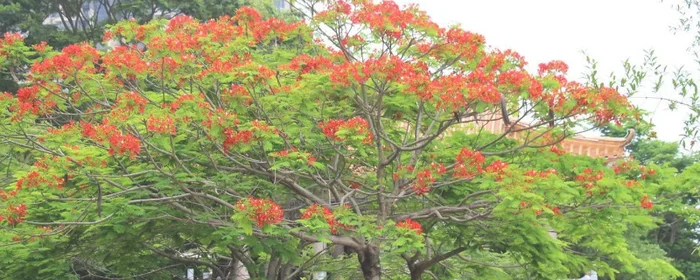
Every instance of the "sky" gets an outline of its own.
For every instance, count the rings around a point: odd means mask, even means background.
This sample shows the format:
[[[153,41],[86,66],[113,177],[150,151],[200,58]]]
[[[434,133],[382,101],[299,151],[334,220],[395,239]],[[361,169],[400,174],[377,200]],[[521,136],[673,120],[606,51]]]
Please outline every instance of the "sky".
[[[569,79],[580,79],[586,71],[586,61],[582,51],[598,61],[599,78],[607,78],[610,72],[622,73],[622,62],[626,59],[639,63],[643,60],[645,50],[653,49],[660,63],[669,65],[669,71],[684,64],[687,69],[698,69],[692,56],[686,51],[692,42],[691,34],[673,34],[669,27],[676,24],[680,17],[668,1],[649,0],[460,0],[394,0],[400,4],[415,3],[429,14],[433,20],[443,27],[459,24],[466,30],[484,35],[489,46],[503,50],[512,49],[523,55],[531,67],[553,60],[564,60],[569,66]],[[636,98],[631,101],[642,108],[655,113],[650,117],[660,140],[679,142],[685,116],[683,111],[670,111],[667,104],[653,100]],[[662,91],[665,97],[674,97],[675,93],[668,89]],[[651,95],[643,91],[639,94]]]

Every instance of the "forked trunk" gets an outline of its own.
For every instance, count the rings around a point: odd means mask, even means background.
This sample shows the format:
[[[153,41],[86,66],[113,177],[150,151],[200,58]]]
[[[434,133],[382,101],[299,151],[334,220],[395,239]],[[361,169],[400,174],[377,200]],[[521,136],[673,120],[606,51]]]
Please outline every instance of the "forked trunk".
[[[357,252],[358,258],[363,275],[366,280],[381,280],[381,269],[379,255],[379,247],[372,245],[367,245]]]

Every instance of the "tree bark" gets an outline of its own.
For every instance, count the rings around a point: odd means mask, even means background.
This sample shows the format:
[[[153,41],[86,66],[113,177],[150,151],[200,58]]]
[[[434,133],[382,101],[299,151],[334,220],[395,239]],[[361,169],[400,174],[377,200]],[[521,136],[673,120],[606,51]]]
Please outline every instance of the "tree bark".
[[[374,245],[365,245],[359,250],[357,250],[358,260],[359,260],[361,269],[365,280],[381,280],[381,269],[379,255],[379,248]]]
[[[455,249],[444,254],[438,255],[423,261],[416,261],[419,256],[417,253],[413,258],[407,258],[407,265],[410,272],[411,280],[421,280],[424,272],[432,266],[442,261],[452,257],[459,254],[467,249],[466,247],[459,247]]]
[[[424,271],[425,270],[421,270],[415,269],[417,270],[411,270],[410,273],[411,280],[422,280],[422,275]]]

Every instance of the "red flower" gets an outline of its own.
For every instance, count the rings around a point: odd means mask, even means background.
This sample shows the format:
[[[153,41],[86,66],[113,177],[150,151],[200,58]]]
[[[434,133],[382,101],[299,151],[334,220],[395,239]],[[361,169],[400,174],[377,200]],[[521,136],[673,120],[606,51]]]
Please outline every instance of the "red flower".
[[[562,155],[566,154],[566,151],[559,148],[560,147],[555,146],[551,146],[549,150],[557,155]]]
[[[307,220],[316,217],[321,217],[329,224],[331,233],[335,234],[339,228],[348,229],[350,228],[350,226],[337,222],[332,212],[329,208],[325,206],[321,207],[317,204],[313,204],[302,213],[301,219]]]
[[[9,214],[6,217],[9,225],[15,225],[22,222],[27,214],[27,210],[26,205],[22,204],[15,206],[11,204],[10,204],[7,209]]]
[[[133,47],[127,46],[118,46],[106,54],[103,58],[104,65],[109,70],[108,74],[114,72],[113,75],[123,74],[128,77],[132,77],[134,75],[144,73],[148,70],[149,64],[141,58],[141,53]]]
[[[487,167],[486,166],[486,171],[490,173],[502,173],[504,169],[508,166],[508,164],[499,160],[497,160],[493,162]]]
[[[314,166],[312,165],[316,162],[316,158],[312,156],[309,156],[307,160],[307,164],[310,166]]]
[[[561,61],[556,60],[548,63],[543,63],[539,64],[539,68],[538,73],[541,77],[542,75],[548,72],[560,74],[562,75],[567,73],[568,69],[568,65],[565,63]]]
[[[117,132],[112,135],[109,139],[110,147],[109,151],[110,155],[118,154],[121,155],[128,155],[133,160],[140,151],[140,140],[136,137],[130,134],[125,134],[121,132]]]
[[[100,57],[98,51],[93,47],[86,43],[81,43],[67,46],[62,50],[61,54],[48,58],[40,62],[35,63],[31,68],[32,73],[40,76],[55,77],[64,79],[79,71],[84,71],[90,73],[96,72],[97,68],[95,67]]]
[[[413,189],[417,195],[422,195],[430,191],[430,185],[435,182],[436,178],[433,177],[431,170],[427,169],[424,170],[420,171],[419,171],[416,176],[416,180],[414,184],[413,185]]]
[[[471,150],[467,148],[463,148],[457,155],[455,159],[456,164],[454,170],[453,176],[460,178],[470,178],[474,176],[483,172],[483,164],[485,160],[484,156],[480,152]]]
[[[5,47],[14,45],[16,43],[20,43],[24,41],[24,37],[18,32],[7,32],[3,34],[3,38],[1,39],[0,40],[0,54],[2,54],[2,49]]]
[[[171,117],[167,116],[163,118],[157,118],[152,116],[147,119],[147,131],[163,134],[167,134],[176,135],[176,128],[174,123]]]
[[[303,54],[292,59],[290,63],[285,67],[296,72],[299,72],[298,80],[304,74],[319,70],[324,70],[330,68],[332,63],[331,60],[325,57],[313,57]]]
[[[438,175],[444,175],[447,171],[447,169],[444,164],[431,163],[431,170],[437,174]]]
[[[248,218],[255,221],[258,227],[261,228],[268,224],[276,224],[283,221],[284,213],[281,207],[277,204],[269,199],[247,198],[248,199],[241,200],[236,203],[235,208],[239,211],[247,213]]]
[[[131,111],[137,108],[139,113],[144,113],[145,106],[149,101],[143,97],[139,94],[135,92],[128,92],[122,94],[118,97],[116,102],[124,107],[127,111]]]
[[[649,198],[648,195],[644,195],[641,199],[640,202],[640,206],[643,208],[651,210],[653,206],[653,204]]]
[[[423,232],[422,226],[417,222],[410,219],[406,219],[406,220],[398,222],[396,227],[408,229],[413,231],[420,236]]]
[[[341,140],[346,140],[335,134],[342,129],[349,130],[359,135],[366,135],[362,142],[365,144],[370,144],[372,140],[373,135],[369,130],[369,125],[367,121],[362,118],[358,117],[354,117],[346,121],[342,120],[330,120],[327,122],[323,122],[319,124],[319,128],[321,128],[323,133],[330,139],[338,141]]]
[[[246,144],[250,143],[254,139],[254,134],[252,131],[248,130],[235,131],[233,128],[225,128],[224,131],[225,141],[224,139],[223,146],[224,150],[228,151],[233,146],[241,143]]]

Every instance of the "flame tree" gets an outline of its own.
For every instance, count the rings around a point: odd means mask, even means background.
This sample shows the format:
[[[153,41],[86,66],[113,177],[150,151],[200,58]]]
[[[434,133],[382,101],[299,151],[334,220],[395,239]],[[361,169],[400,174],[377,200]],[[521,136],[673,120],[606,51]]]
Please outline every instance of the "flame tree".
[[[25,85],[16,92],[0,95],[0,125],[8,184],[0,191],[1,254],[7,275],[40,275],[50,261],[55,267],[51,275],[79,270],[80,275],[165,277],[185,265],[208,269],[228,280],[244,270],[254,279],[292,279],[321,269],[317,259],[329,256],[358,269],[343,272],[377,280],[383,277],[468,277],[465,272],[485,274],[488,267],[517,268],[519,272],[538,278],[575,276],[593,266],[603,274],[614,274],[611,264],[630,270],[643,261],[629,251],[622,234],[629,228],[650,228],[654,225],[648,210],[665,201],[658,195],[667,172],[625,161],[610,169],[600,161],[564,154],[556,143],[577,133],[580,123],[608,124],[634,119],[637,113],[624,96],[610,88],[591,87],[565,78],[567,65],[559,61],[540,64],[536,74],[525,71],[526,60],[515,51],[488,49],[483,36],[454,27],[442,28],[415,6],[401,8],[393,2],[345,1],[294,1],[292,9],[305,15],[304,21],[287,22],[274,18],[265,19],[253,8],[242,7],[232,16],[201,22],[186,16],[142,24],[130,20],[111,26],[103,38],[125,43],[103,53],[86,44],[71,45],[56,53],[44,44],[26,46],[19,34],[5,34],[0,45],[1,62],[5,69],[26,69]],[[476,125],[501,118],[509,125],[503,135],[493,135]],[[51,261],[29,253],[49,247],[62,254]],[[663,260],[652,260],[661,273],[677,273]],[[514,265],[490,264],[498,254]],[[328,243],[329,249],[312,251],[312,243]],[[508,133],[517,133],[518,139],[505,138]]]

